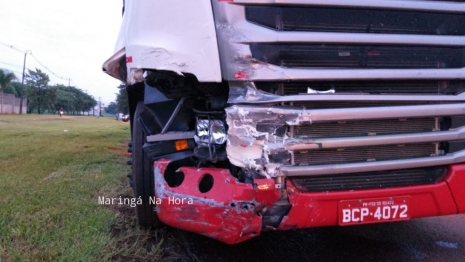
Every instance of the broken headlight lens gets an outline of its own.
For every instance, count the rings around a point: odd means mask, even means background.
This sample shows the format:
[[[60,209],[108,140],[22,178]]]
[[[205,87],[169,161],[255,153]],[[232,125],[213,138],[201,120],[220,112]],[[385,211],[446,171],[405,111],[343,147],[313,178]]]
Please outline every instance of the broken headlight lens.
[[[224,122],[220,120],[197,119],[196,128],[196,134],[197,134],[195,139],[197,143],[207,145],[212,144],[221,145],[225,143],[227,139],[226,128]]]

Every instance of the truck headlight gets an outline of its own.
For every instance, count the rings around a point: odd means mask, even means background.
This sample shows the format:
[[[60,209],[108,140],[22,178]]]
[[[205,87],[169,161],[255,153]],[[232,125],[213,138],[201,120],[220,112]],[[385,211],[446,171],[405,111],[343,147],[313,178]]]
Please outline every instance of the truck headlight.
[[[197,119],[196,128],[196,142],[202,144],[208,145],[212,143],[217,145],[221,145],[225,143],[227,139],[226,128],[224,122],[220,120]]]

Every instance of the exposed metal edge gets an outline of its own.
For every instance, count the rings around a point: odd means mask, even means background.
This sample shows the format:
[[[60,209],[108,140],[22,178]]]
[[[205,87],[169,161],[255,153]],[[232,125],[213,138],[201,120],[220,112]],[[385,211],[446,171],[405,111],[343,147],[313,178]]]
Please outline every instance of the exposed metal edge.
[[[244,20],[236,23],[236,29],[248,36],[247,41],[238,41],[237,43],[247,44],[256,43],[323,43],[327,44],[331,43],[343,45],[346,44],[369,44],[404,45],[427,46],[454,46],[459,47],[465,45],[465,36],[422,35],[385,34],[351,33],[323,32],[299,32],[277,31],[250,23]]]
[[[447,165],[465,162],[465,150],[443,156],[417,158],[402,160],[369,162],[341,164],[307,166],[283,166],[280,170],[280,176],[307,176],[330,175],[364,172],[401,169],[425,167],[432,166]]]
[[[443,116],[461,115],[465,114],[465,104],[444,104],[432,106],[428,105],[381,107],[347,108],[329,109],[306,109],[302,107],[268,106],[270,107],[261,106],[235,105],[228,110],[235,110],[242,113],[238,115],[249,114],[249,118],[253,118],[252,114],[262,117],[267,116],[280,116],[276,119],[281,119],[288,125],[298,125],[304,122],[311,123],[326,122],[369,119],[381,119],[404,118],[410,117]]]
[[[453,2],[425,1],[393,1],[371,0],[359,0],[355,1],[341,0],[314,0],[310,1],[306,0],[234,0],[234,3],[239,4],[248,4],[289,5],[324,6],[345,7],[379,8],[409,10],[417,10],[444,11],[458,13],[465,12],[465,4]]]
[[[195,135],[195,131],[189,131],[187,132],[168,132],[164,134],[160,134],[147,136],[147,142],[152,142],[163,141],[172,140],[189,139],[193,139]]]
[[[395,144],[424,143],[430,142],[451,141],[465,139],[465,127],[461,127],[461,128],[449,131],[434,132],[428,133],[401,134],[393,135],[382,135],[378,136],[356,137],[335,138],[313,139],[298,139],[286,140],[285,149],[290,151],[299,150],[309,150],[329,148],[342,148],[364,146],[390,145]]]

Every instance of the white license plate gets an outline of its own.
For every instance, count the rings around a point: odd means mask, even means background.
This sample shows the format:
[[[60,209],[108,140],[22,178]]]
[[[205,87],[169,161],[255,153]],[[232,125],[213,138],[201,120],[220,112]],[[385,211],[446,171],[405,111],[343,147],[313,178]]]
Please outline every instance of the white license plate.
[[[394,197],[370,199],[348,200],[340,201],[338,207],[338,224],[342,226],[344,225],[365,224],[393,221],[410,220],[410,197]]]

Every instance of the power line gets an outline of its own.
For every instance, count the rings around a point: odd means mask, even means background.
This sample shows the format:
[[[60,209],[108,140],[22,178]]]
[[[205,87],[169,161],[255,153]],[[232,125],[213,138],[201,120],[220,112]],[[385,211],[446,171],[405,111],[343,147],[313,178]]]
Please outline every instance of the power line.
[[[10,48],[11,49],[15,50],[16,51],[23,53],[27,52],[25,51],[24,51],[15,47],[12,45],[7,44],[2,42],[0,42],[0,44]]]
[[[58,78],[63,80],[67,80],[70,78],[65,78],[58,75],[42,63],[33,55],[32,51],[26,50],[24,51],[12,45],[10,45],[0,41],[0,44],[16,51],[23,53],[23,54],[29,51],[30,56],[40,65],[53,75]]]
[[[30,54],[33,59],[43,67],[47,70],[53,75],[58,78],[62,79],[63,80],[68,80],[68,78],[65,78],[58,75],[52,71],[46,66],[42,63],[34,56],[32,52]]]

